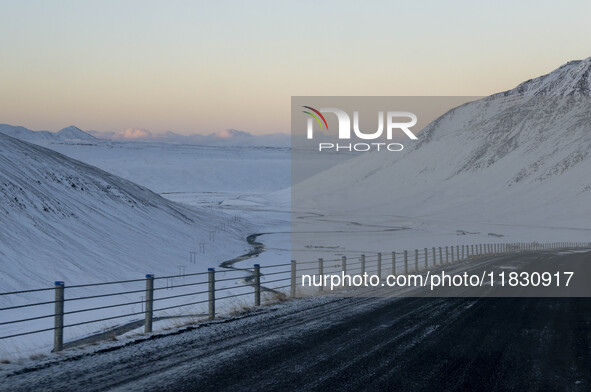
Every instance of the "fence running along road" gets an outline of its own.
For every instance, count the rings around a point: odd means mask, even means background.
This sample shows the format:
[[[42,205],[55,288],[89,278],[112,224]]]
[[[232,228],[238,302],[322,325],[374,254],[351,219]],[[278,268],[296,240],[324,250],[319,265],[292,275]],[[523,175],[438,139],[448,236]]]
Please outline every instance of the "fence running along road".
[[[591,243],[573,242],[534,243],[502,243],[458,245],[417,249],[411,251],[365,254],[355,257],[301,261],[265,266],[255,264],[253,270],[231,270],[217,271],[211,267],[207,272],[166,276],[146,275],[144,279],[137,279],[66,286],[65,282],[59,280],[51,287],[0,293],[0,298],[5,303],[11,303],[10,297],[20,298],[31,293],[47,295],[47,301],[35,302],[0,307],[0,328],[17,325],[19,331],[0,335],[0,341],[30,335],[53,331],[53,352],[64,350],[64,333],[66,329],[117,320],[127,322],[132,330],[143,324],[145,334],[152,332],[154,320],[176,317],[193,317],[213,319],[220,313],[215,310],[220,305],[241,297],[253,296],[253,306],[261,306],[261,292],[294,298],[298,295],[297,285],[302,283],[300,273],[323,275],[339,272],[352,274],[397,275],[413,273],[448,264],[460,262],[483,256],[532,251],[591,247]],[[53,312],[10,320],[10,313],[25,308],[28,313],[36,309],[53,307]],[[179,315],[170,316],[163,312],[187,307],[192,310],[199,306],[202,312],[181,311]],[[80,316],[100,311],[101,315],[81,320]],[[133,286],[128,290],[109,290],[110,287]],[[25,327],[42,323],[42,328],[27,330]],[[167,291],[180,290],[181,294],[167,295]],[[116,313],[115,309],[133,309],[128,312]],[[138,300],[128,301],[129,296],[138,296]],[[85,294],[76,296],[77,290],[85,290]],[[251,272],[251,277],[244,277],[244,271]],[[92,290],[108,292],[88,294]],[[319,292],[325,289],[320,285]]]

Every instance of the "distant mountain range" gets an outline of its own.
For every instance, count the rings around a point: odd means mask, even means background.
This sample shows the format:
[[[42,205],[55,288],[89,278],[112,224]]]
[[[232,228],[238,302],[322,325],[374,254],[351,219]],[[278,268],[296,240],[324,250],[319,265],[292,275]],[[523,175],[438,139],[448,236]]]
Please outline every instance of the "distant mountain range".
[[[65,128],[55,133],[47,131],[33,131],[21,126],[16,126],[5,124],[0,124],[0,132],[12,137],[22,140],[29,141],[56,141],[79,140],[96,140],[96,138],[90,134],[72,125]]]
[[[248,132],[232,129],[219,131],[205,135],[198,134],[182,135],[171,131],[167,131],[163,133],[153,133],[147,130],[139,128],[130,128],[124,131],[115,132],[89,131],[95,138],[122,141],[129,140],[149,142],[159,142],[181,144],[215,145],[250,146],[287,147],[290,145],[290,134],[279,133],[260,135],[254,135]]]
[[[0,133],[25,141],[36,142],[96,141],[103,140],[126,141],[158,142],[180,144],[249,146],[286,147],[290,146],[290,135],[281,133],[261,135],[253,135],[248,132],[232,129],[219,131],[205,135],[196,134],[188,135],[183,135],[170,131],[162,133],[153,133],[147,130],[139,128],[131,128],[117,132],[93,131],[84,131],[75,126],[69,126],[57,132],[41,131],[34,131],[21,126],[16,126],[5,124],[0,124]]]

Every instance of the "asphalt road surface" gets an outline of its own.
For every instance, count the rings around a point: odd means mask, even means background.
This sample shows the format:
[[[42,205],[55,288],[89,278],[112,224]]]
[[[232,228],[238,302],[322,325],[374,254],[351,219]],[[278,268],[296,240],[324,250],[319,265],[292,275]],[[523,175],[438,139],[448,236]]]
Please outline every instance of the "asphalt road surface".
[[[92,352],[55,357],[6,372],[0,378],[0,389],[8,391],[56,390],[67,391],[135,390],[162,391],[502,391],[591,391],[591,298],[428,298],[315,298],[292,301],[263,309],[232,319],[208,323],[171,335]],[[590,253],[552,254],[542,252],[536,255],[540,261],[553,257],[564,261],[591,262]],[[482,262],[479,268],[503,267],[512,260],[507,259]],[[522,262],[523,256],[514,255],[515,261]]]

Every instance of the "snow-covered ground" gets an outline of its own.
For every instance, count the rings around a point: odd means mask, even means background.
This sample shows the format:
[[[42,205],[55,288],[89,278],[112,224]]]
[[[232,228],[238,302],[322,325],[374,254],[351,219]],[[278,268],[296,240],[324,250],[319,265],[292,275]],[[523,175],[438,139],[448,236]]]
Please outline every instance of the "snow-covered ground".
[[[266,192],[289,187],[290,183],[290,149],[284,148],[250,147],[228,146],[224,147],[162,143],[97,141],[92,143],[84,142],[79,143],[67,142],[39,142],[39,144],[73,158],[92,165],[146,187],[157,193],[166,195],[172,193],[197,193],[210,194],[216,200],[216,193],[225,193],[237,195]]]

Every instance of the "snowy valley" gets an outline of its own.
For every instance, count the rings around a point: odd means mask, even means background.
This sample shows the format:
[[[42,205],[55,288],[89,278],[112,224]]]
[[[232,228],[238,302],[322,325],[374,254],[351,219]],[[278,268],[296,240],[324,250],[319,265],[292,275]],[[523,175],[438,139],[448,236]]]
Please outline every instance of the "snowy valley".
[[[591,162],[590,59],[569,63],[549,74],[523,83],[515,89],[462,105],[442,115],[419,134],[419,140],[400,153],[368,153],[352,159],[348,154],[324,156],[320,166],[313,151],[293,151],[284,146],[166,143],[158,140],[140,141],[101,140],[75,127],[68,127],[57,133],[34,132],[22,127],[0,125],[0,220],[0,252],[5,292],[50,286],[57,280],[65,280],[67,285],[141,278],[148,273],[158,276],[200,273],[213,266],[223,273],[223,288],[242,284],[250,272],[220,268],[220,264],[253,250],[246,237],[257,233],[265,249],[253,256],[262,266],[301,260],[438,246],[495,242],[588,241],[591,228],[588,223],[591,194]],[[43,333],[37,342],[22,338],[2,347],[1,357],[48,349],[52,333]],[[331,168],[292,186],[289,179],[293,156],[305,165]],[[73,340],[138,319],[132,318],[68,329],[66,339]],[[45,292],[22,295],[15,301],[0,298],[2,307],[47,300]],[[192,296],[190,288],[175,288],[171,293],[189,296],[168,303],[174,305],[204,299],[203,293]],[[203,306],[158,313],[164,318],[186,314],[202,318]],[[115,311],[142,313],[142,295],[134,293],[123,298],[135,304]],[[231,265],[250,269],[255,260],[248,257]],[[1,327],[3,335],[17,332],[18,326]],[[51,318],[37,321],[38,328],[50,326]],[[13,313],[14,318],[30,316],[26,310]],[[39,312],[51,315],[52,303]],[[222,311],[230,311],[239,305],[232,303]],[[97,299],[96,305],[111,304]],[[73,321],[86,320],[75,314]],[[161,283],[172,287],[172,279]]]

